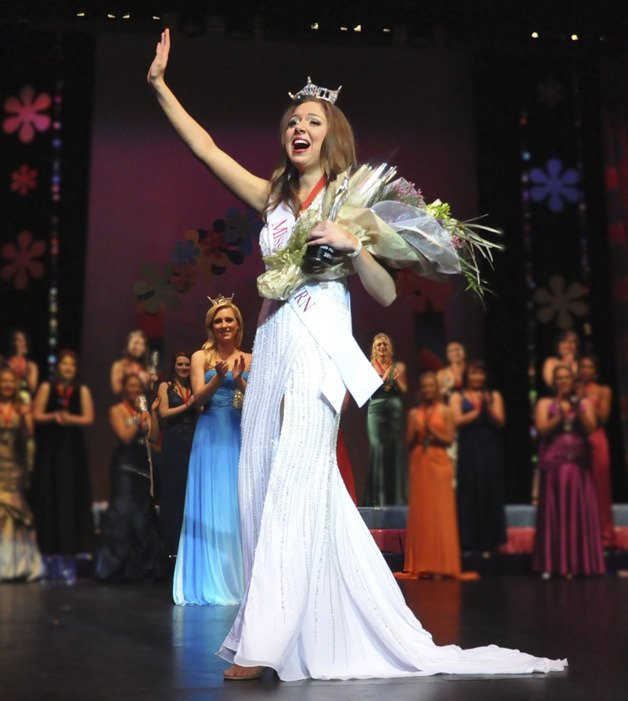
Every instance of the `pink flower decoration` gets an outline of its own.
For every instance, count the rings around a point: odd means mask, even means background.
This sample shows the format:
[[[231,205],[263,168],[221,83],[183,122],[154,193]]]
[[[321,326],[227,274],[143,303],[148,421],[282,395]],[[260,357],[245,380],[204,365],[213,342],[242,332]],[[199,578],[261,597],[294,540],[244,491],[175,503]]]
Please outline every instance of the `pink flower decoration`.
[[[38,171],[23,163],[18,169],[11,174],[11,189],[22,196],[26,196],[29,192],[37,187],[37,183]]]
[[[30,275],[33,279],[42,278],[45,268],[42,262],[36,259],[42,256],[46,251],[46,243],[40,239],[34,240],[31,232],[23,231],[18,234],[17,241],[17,246],[11,242],[5,243],[0,249],[0,254],[8,261],[0,271],[0,278],[6,282],[14,278],[14,288],[21,291],[27,287]]]
[[[35,131],[44,132],[49,128],[51,120],[50,116],[40,113],[50,107],[52,101],[49,93],[41,93],[34,99],[35,93],[33,86],[24,86],[20,92],[19,98],[13,97],[7,98],[4,103],[4,109],[10,115],[4,119],[3,126],[4,133],[11,134],[19,130],[18,137],[23,143],[30,143],[35,135]]]

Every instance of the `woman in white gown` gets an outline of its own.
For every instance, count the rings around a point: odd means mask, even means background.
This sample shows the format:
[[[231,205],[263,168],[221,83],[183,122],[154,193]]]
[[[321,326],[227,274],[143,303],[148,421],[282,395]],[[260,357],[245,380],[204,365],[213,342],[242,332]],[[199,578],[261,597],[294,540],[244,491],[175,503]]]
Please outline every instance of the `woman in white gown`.
[[[257,678],[266,666],[275,669],[282,680],[396,677],[445,673],[525,673],[563,670],[566,660],[550,660],[494,646],[463,650],[453,645],[437,646],[406,605],[395,580],[342,483],[336,462],[336,439],[345,384],[361,404],[380,382],[350,336],[350,316],[345,279],[303,285],[285,303],[264,300],[255,339],[251,374],[244,403],[239,478],[239,500],[243,548],[245,595],[237,617],[218,654],[234,664],[225,671],[225,679]],[[260,242],[265,255],[285,246],[299,213],[320,206],[325,187],[355,162],[353,135],[347,121],[333,103],[335,92],[309,85],[299,93],[282,120],[283,163],[270,182],[252,175],[218,148],[207,132],[187,114],[163,80],[171,41],[167,30],[163,33],[147,77],[163,110],[184,141],[211,172],[245,202],[266,215]],[[327,244],[348,256],[368,293],[386,307],[396,298],[393,279],[353,234],[338,224],[325,220],[311,231],[309,244]]]

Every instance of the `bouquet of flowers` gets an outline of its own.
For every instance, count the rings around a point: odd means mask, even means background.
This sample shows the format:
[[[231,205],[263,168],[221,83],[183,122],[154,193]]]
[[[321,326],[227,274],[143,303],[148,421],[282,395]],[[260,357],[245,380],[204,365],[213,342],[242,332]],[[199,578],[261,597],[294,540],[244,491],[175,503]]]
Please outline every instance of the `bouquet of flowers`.
[[[333,219],[356,236],[371,253],[387,267],[395,269],[409,268],[420,275],[440,277],[444,274],[463,274],[468,287],[483,297],[486,287],[480,272],[481,258],[492,264],[494,250],[502,248],[501,244],[485,239],[481,233],[501,234],[498,229],[478,224],[476,220],[460,221],[451,216],[450,205],[439,200],[426,204],[421,192],[415,185],[402,178],[393,180],[397,169],[385,163],[376,167],[368,164],[362,165],[353,173],[342,174],[328,186],[320,210],[307,209],[296,222],[291,237],[285,247],[263,258],[268,270],[258,278],[258,290],[263,297],[285,300],[302,284],[311,280],[330,280],[342,278],[354,271],[351,262],[345,255],[338,255],[330,266],[321,271],[312,272],[304,269],[303,262],[310,231],[324,219]]]

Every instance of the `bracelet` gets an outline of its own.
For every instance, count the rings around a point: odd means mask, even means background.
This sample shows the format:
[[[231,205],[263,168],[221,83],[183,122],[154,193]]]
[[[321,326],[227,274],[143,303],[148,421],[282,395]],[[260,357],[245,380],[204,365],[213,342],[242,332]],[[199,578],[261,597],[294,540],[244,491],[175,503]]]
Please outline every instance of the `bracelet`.
[[[358,247],[353,251],[347,253],[347,257],[351,259],[352,259],[358,256],[358,255],[361,251],[363,247],[363,244],[361,240],[359,240],[358,245]]]

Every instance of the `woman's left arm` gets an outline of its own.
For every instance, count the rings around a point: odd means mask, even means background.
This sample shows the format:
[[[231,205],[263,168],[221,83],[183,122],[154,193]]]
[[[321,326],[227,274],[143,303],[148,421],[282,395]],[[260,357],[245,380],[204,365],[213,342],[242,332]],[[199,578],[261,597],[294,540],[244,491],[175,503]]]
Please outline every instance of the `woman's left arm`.
[[[363,286],[370,296],[384,307],[390,306],[396,298],[396,290],[395,283],[392,277],[386,270],[368,251],[363,248],[359,239],[337,223],[327,220],[316,225],[311,231],[308,246],[327,244],[339,251],[349,254],[354,267],[359,276]]]
[[[582,425],[586,432],[589,433],[593,432],[597,427],[597,423],[595,410],[591,402],[585,398],[579,401],[579,414]]]
[[[394,373],[394,380],[398,388],[403,394],[407,393],[408,386],[405,363],[401,362],[397,362]]]
[[[504,426],[505,422],[505,412],[503,399],[499,391],[490,391],[488,395],[487,409],[490,417],[493,423],[500,428]]]
[[[600,386],[599,401],[597,411],[597,417],[600,425],[604,425],[609,421],[612,405],[612,391],[610,387],[606,386]]]

